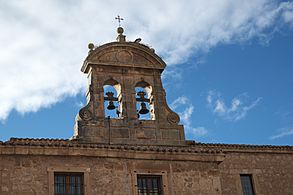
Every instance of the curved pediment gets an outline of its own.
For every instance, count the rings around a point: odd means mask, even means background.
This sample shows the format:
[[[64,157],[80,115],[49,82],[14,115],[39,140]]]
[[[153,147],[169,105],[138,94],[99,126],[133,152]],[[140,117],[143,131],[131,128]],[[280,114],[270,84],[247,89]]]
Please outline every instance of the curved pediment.
[[[166,65],[164,61],[160,57],[154,53],[154,50],[144,45],[138,43],[132,42],[113,42],[101,46],[94,49],[90,51],[87,57],[81,70],[87,74],[90,65],[109,65],[125,67],[147,68],[154,69],[158,69],[163,71]]]

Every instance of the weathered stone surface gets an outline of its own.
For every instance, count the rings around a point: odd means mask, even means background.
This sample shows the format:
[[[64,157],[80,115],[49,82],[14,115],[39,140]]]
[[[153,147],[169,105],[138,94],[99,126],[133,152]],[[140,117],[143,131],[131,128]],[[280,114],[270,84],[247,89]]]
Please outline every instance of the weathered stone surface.
[[[0,145],[0,195],[20,195],[24,194],[35,195],[48,194],[50,189],[50,175],[55,171],[74,171],[78,170],[88,174],[87,184],[88,188],[87,195],[99,194],[103,195],[112,194],[122,195],[129,194],[136,194],[136,174],[157,174],[162,175],[165,195],[173,195],[177,194],[184,195],[202,194],[213,195],[242,195],[240,180],[240,174],[252,174],[255,194],[277,194],[288,195],[293,193],[293,147],[288,147],[229,145],[201,144],[186,146],[159,146],[117,145],[83,144],[75,141],[40,139],[11,139],[11,141]]]
[[[87,105],[80,110],[76,118],[74,137],[80,141],[86,143],[114,143],[118,144],[177,145],[186,145],[183,126],[179,124],[180,119],[178,115],[169,108],[166,102],[165,93],[162,85],[161,74],[166,65],[164,61],[149,47],[139,43],[120,41],[105,44],[96,48],[91,47],[89,54],[86,59],[81,71],[88,75],[89,83],[89,89],[87,93]],[[116,108],[120,116],[115,119],[110,119],[106,118],[105,114],[104,99],[104,85],[111,85],[116,89],[117,93],[116,101],[120,105]],[[148,94],[146,94],[149,105],[150,118],[147,120],[142,120],[138,117],[137,104],[136,87],[144,88]]]
[[[160,76],[166,64],[147,46],[134,42],[126,42],[121,26],[119,30],[118,42],[110,43],[97,48],[90,44],[90,52],[82,68],[83,72],[88,74],[89,84],[87,94],[87,105],[78,112],[74,133],[74,138],[70,140],[48,139],[22,139],[12,138],[7,142],[0,142],[0,195],[54,195],[54,173],[58,172],[67,173],[83,173],[85,195],[137,195],[137,175],[161,175],[164,195],[243,195],[239,174],[251,174],[255,195],[293,195],[293,146],[262,146],[218,144],[203,144],[185,140],[183,126],[178,124],[180,119],[167,105],[165,95]],[[104,109],[104,85],[113,85],[117,90],[117,99],[121,104],[118,109],[122,116],[117,119],[111,119],[105,118]],[[144,87],[150,91],[148,102],[150,103],[151,120],[139,120],[137,116],[136,103],[136,94],[134,90],[135,86]]]
[[[254,188],[256,194],[265,195],[269,194],[273,195],[280,194],[285,195],[293,194],[293,153],[279,153],[275,152],[267,153],[252,152],[247,153],[239,153],[235,152],[231,153],[227,153],[224,161],[219,165],[222,181],[221,179],[222,190],[223,194],[228,195],[241,195],[242,193],[241,185],[239,177],[240,174],[251,174],[252,176]]]

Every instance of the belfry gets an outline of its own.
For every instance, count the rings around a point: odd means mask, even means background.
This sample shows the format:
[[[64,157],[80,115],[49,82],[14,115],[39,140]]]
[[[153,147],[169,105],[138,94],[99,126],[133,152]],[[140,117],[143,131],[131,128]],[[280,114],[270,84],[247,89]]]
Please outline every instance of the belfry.
[[[123,28],[119,26],[117,30],[118,34],[117,41],[109,43],[96,47],[92,44],[89,44],[89,52],[80,71],[88,75],[87,105],[80,110],[76,118],[74,137],[82,142],[94,143],[125,144],[140,144],[147,145],[151,144],[168,145],[185,145],[185,139],[183,126],[179,124],[179,116],[168,107],[166,100],[166,94],[161,82],[161,75],[166,65],[162,59],[156,54],[154,49],[140,43],[141,39],[138,39],[133,42],[126,41]],[[106,115],[107,110],[115,110],[115,114],[111,116]],[[113,91],[106,91],[113,87]]]
[[[108,43],[97,47],[93,44],[89,44],[89,52],[80,70],[88,76],[88,89],[86,93],[87,103],[77,114],[74,129],[74,136],[69,139],[25,138],[12,138],[8,141],[0,141],[0,195],[92,195],[170,195],[240,195],[271,194],[292,195],[293,189],[293,146],[283,146],[203,143],[185,140],[183,125],[179,124],[180,120],[179,116],[167,106],[166,94],[162,84],[161,75],[166,65],[153,49],[141,43],[140,37],[132,42],[127,41],[122,28],[119,24],[117,41]],[[118,21],[123,20],[118,16]]]

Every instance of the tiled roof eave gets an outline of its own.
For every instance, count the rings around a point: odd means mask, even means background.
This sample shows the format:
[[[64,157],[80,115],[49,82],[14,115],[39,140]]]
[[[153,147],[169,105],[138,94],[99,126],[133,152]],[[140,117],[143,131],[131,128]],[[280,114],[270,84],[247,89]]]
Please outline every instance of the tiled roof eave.
[[[82,143],[76,140],[62,139],[35,138],[34,138],[12,138],[6,142],[0,142],[0,146],[28,146],[51,147],[63,147],[86,148],[97,148],[114,149],[118,149],[138,151],[149,151],[166,152],[199,153],[213,153],[232,152],[234,151],[239,152],[257,152],[255,151],[264,152],[286,152],[293,153],[293,146],[285,146],[263,145],[234,144],[208,143],[196,143],[191,145],[181,146],[171,146],[149,145],[128,145],[116,144],[108,145],[110,144],[88,143]]]

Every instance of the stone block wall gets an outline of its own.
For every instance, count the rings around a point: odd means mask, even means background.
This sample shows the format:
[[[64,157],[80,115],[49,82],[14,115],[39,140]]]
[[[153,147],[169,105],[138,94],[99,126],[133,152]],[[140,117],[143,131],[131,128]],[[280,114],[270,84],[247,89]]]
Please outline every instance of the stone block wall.
[[[242,195],[242,191],[240,179],[240,174],[251,174],[252,178],[252,181],[255,192],[256,195],[293,195],[293,153],[273,152],[256,152],[250,151],[248,152],[229,152],[227,153],[224,161],[219,165],[221,178],[222,194],[227,195]]]
[[[89,181],[87,184],[89,189],[88,194],[92,195],[96,194],[103,195],[127,195],[136,194],[136,174],[157,174],[163,176],[163,186],[165,194],[189,195],[194,194],[220,194],[220,183],[218,167],[216,163],[190,162],[172,162],[156,160],[146,160],[111,158],[88,157],[68,156],[44,156],[24,155],[20,156],[14,155],[1,156],[1,165],[0,171],[1,175],[0,184],[1,188],[0,195],[47,195],[49,191],[49,175],[48,168],[56,168],[60,170],[64,169],[66,171],[70,169],[74,171],[77,168],[89,168]]]
[[[85,195],[137,195],[137,174],[162,175],[164,195],[242,195],[242,189],[240,179],[240,174],[251,174],[256,195],[293,195],[293,156],[292,147],[268,149],[250,147],[241,149],[228,145],[220,146],[199,144],[187,147],[157,146],[138,146],[79,144],[75,144],[69,141],[38,141],[17,140],[10,143],[0,145],[0,195],[52,195],[54,188],[54,172],[84,172]]]

